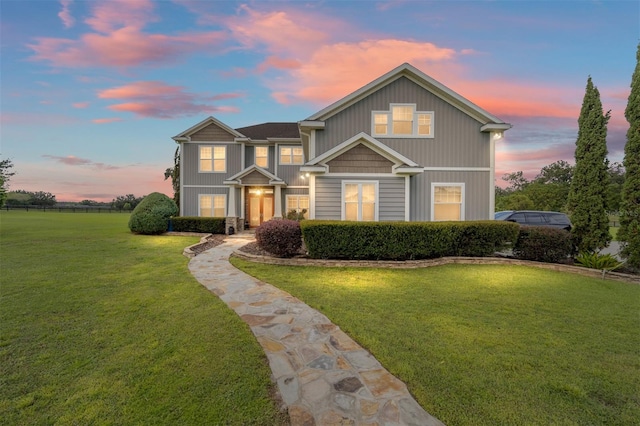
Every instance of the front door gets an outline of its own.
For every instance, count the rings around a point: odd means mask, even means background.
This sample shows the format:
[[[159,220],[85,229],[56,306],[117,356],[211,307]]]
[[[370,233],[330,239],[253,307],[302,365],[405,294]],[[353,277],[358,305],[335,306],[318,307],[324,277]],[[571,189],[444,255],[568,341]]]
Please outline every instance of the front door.
[[[249,216],[249,225],[251,228],[260,226],[264,222],[269,220],[273,217],[274,211],[274,204],[273,189],[255,189],[253,188],[249,190],[249,200],[248,204]]]

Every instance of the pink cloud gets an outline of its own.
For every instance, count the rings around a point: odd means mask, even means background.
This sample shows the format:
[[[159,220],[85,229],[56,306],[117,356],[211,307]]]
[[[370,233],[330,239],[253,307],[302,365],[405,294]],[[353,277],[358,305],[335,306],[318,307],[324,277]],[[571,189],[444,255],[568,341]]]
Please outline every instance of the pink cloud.
[[[94,123],[99,124],[107,124],[109,123],[122,121],[122,118],[115,117],[111,117],[109,118],[99,118],[90,120]]]
[[[110,165],[103,163],[99,162],[95,162],[91,160],[77,157],[72,155],[66,156],[57,156],[45,154],[42,157],[51,159],[59,163],[69,166],[89,166],[92,168],[102,170],[116,170],[121,168],[121,167]]]
[[[403,63],[408,62],[422,69],[430,69],[432,74],[444,74],[459,73],[459,67],[453,60],[456,56],[455,50],[436,46],[432,43],[391,39],[382,39],[350,43],[345,42],[325,45],[313,52],[308,60],[303,62],[301,66],[289,71],[291,79],[285,81],[271,81],[274,98],[283,103],[302,102],[325,103],[335,101]],[[330,63],[330,67],[325,66]]]
[[[104,99],[116,99],[124,101],[107,107],[113,111],[130,112],[142,117],[169,118],[192,115],[201,113],[224,112],[237,112],[236,108],[212,105],[212,102],[224,99],[229,99],[242,96],[241,94],[231,93],[220,94],[211,96],[189,93],[184,91],[184,87],[168,85],[158,81],[139,81],[130,84],[100,91],[98,97]]]
[[[45,61],[59,67],[93,67],[97,66],[114,67],[124,67],[148,64],[170,63],[186,54],[200,50],[208,50],[213,46],[220,44],[225,38],[224,34],[218,31],[204,32],[188,32],[171,35],[143,32],[145,24],[156,19],[153,15],[153,4],[148,0],[111,0],[107,2],[94,3],[93,15],[85,21],[94,31],[80,35],[78,40],[59,38],[37,38],[35,43],[27,45],[35,52],[31,60]]]
[[[89,107],[90,103],[88,102],[76,102],[71,105],[75,108],[82,109]]]
[[[62,9],[58,14],[58,16],[61,20],[66,28],[71,28],[75,24],[75,20],[71,14],[69,8],[73,0],[62,0],[60,1]]]

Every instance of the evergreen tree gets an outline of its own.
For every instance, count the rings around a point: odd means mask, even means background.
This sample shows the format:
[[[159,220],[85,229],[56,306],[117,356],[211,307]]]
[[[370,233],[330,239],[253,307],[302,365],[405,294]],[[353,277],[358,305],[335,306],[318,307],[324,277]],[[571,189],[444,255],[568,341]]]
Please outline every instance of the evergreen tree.
[[[625,147],[624,165],[625,169],[625,179],[622,192],[620,215],[620,228],[618,234],[618,239],[624,242],[622,253],[627,259],[629,266],[640,267],[640,43],[636,55],[637,62],[631,83],[631,90],[625,112],[625,116],[630,126],[627,132],[627,141]]]
[[[611,239],[608,226],[609,220],[606,212],[607,190],[609,182],[606,140],[607,128],[610,112],[603,114],[603,110],[599,92],[589,76],[578,122],[579,126],[575,154],[576,164],[568,199],[568,208],[573,226],[572,233],[578,250],[591,252],[606,247]]]

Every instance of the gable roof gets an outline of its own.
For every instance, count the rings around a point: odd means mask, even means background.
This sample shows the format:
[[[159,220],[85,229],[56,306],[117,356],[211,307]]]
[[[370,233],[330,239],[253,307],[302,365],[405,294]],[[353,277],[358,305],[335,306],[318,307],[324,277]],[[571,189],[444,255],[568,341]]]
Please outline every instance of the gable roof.
[[[325,163],[348,151],[357,145],[361,144],[367,147],[394,163],[393,169],[398,173],[407,173],[414,174],[423,172],[423,168],[410,159],[399,153],[388,146],[369,135],[363,132],[361,132],[331,149],[316,157],[312,160],[301,167],[301,171],[318,172],[326,171]]]
[[[177,142],[183,141],[187,141],[191,135],[199,131],[212,124],[220,128],[229,133],[235,137],[243,137],[243,135],[220,121],[211,116],[210,116],[197,124],[175,136],[172,139]]]
[[[508,130],[511,126],[445,86],[413,66],[407,63],[405,63],[387,73],[336,102],[307,118],[305,122],[323,121],[352,105],[383,87],[388,85],[400,78],[405,77],[447,102],[478,121],[485,125],[489,123],[499,125],[501,130]]]
[[[269,122],[240,128],[235,129],[236,131],[249,138],[255,140],[265,140],[273,138],[300,138],[298,123],[282,122]]]
[[[259,173],[269,180],[269,185],[282,185],[286,186],[285,182],[280,178],[276,176],[268,171],[260,167],[255,165],[251,165],[238,173],[224,180],[224,184],[238,184],[245,177],[250,174],[254,172],[258,172]]]

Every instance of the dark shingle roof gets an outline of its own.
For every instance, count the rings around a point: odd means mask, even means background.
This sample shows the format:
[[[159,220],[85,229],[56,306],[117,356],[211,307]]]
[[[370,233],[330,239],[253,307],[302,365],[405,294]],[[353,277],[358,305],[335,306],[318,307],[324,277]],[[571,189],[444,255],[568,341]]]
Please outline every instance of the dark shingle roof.
[[[278,123],[265,123],[234,129],[237,131],[254,140],[265,140],[268,138],[299,138],[300,136],[297,123],[282,122]]]

